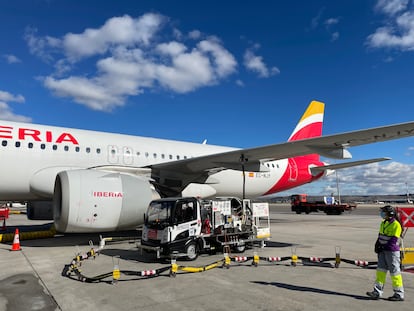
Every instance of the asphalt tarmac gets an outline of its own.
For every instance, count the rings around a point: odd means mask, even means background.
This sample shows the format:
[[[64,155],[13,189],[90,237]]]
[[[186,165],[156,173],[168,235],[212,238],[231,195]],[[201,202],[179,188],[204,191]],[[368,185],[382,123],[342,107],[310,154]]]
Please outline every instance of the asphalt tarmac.
[[[367,207],[359,206],[355,211],[341,215],[327,215],[319,213],[295,215],[287,205],[271,205],[271,237],[264,248],[257,247],[247,250],[242,254],[230,254],[230,256],[253,256],[255,252],[261,257],[289,257],[287,261],[275,262],[260,260],[257,266],[252,265],[252,259],[245,262],[231,262],[229,268],[222,267],[221,262],[217,268],[202,272],[193,273],[178,271],[175,277],[170,277],[168,270],[155,277],[140,277],[136,273],[170,266],[169,262],[156,261],[154,257],[137,250],[135,241],[108,243],[95,259],[84,260],[80,268],[83,275],[91,277],[107,273],[111,276],[96,283],[79,282],[74,274],[70,277],[62,275],[64,269],[79,252],[84,254],[90,250],[90,242],[96,247],[100,239],[98,234],[77,234],[57,235],[53,238],[20,241],[21,251],[10,251],[12,243],[0,244],[0,310],[151,310],[188,311],[201,310],[384,310],[412,310],[414,299],[414,273],[402,272],[407,299],[403,302],[391,302],[384,299],[376,301],[369,300],[365,293],[371,290],[375,277],[375,267],[361,267],[344,261],[353,260],[376,262],[376,256],[373,249],[379,225],[378,207],[372,206]],[[43,230],[46,221],[28,221],[24,215],[11,215],[7,222],[8,230]],[[201,255],[196,261],[177,261],[180,266],[202,267],[224,259],[223,254],[219,253],[213,255]],[[306,261],[311,257],[335,258],[338,251],[342,260],[338,268],[334,267],[334,259],[319,265]],[[414,229],[407,231],[404,241],[405,247],[414,247]],[[105,233],[104,237],[125,235],[138,238],[138,232]],[[118,281],[114,282],[111,273],[116,265],[122,272]],[[391,281],[388,275],[384,298],[392,295]],[[299,260],[295,267],[291,263],[292,253],[305,260]]]

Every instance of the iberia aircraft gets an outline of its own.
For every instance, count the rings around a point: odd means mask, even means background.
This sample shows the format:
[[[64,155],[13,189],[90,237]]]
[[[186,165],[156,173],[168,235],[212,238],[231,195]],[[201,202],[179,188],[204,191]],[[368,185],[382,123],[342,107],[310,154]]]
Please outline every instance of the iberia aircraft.
[[[349,147],[407,137],[414,135],[414,122],[398,124],[326,136],[321,136],[325,104],[312,100],[287,142],[253,148],[241,149],[227,147],[91,131],[14,122],[0,121],[0,174],[3,178],[0,188],[0,201],[28,201],[28,214],[32,220],[45,213],[54,221],[56,229],[61,232],[99,232],[130,229],[143,223],[144,213],[150,201],[159,197],[178,196],[194,196],[202,198],[221,196],[255,197],[272,194],[318,180],[332,170],[386,160],[381,158],[328,165],[320,161],[320,155],[337,159],[350,159]],[[37,212],[43,205],[37,201],[52,201],[50,213]]]

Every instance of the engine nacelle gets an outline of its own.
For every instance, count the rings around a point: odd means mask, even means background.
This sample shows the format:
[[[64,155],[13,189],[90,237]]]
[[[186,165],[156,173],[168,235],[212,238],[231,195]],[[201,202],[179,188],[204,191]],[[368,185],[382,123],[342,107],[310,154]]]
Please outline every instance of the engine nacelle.
[[[139,177],[96,170],[82,170],[61,171],[57,176],[55,183],[53,200],[54,218],[56,230],[60,232],[97,232],[123,230],[132,229],[144,222],[144,214],[151,200],[156,199],[160,197],[148,180]]]
[[[53,220],[53,206],[52,201],[29,201],[26,206],[27,212],[27,218],[31,220]]]

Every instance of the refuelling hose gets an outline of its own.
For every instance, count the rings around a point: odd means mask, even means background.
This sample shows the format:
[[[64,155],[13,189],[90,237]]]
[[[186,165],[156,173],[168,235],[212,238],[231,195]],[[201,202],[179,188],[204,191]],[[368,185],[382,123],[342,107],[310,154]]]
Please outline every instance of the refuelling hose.
[[[47,230],[36,231],[26,232],[19,232],[19,236],[20,240],[43,239],[41,238],[51,238],[55,236],[56,232],[54,225],[53,225]],[[15,233],[6,233],[4,234],[0,234],[0,243],[3,243],[12,242],[14,238]]]

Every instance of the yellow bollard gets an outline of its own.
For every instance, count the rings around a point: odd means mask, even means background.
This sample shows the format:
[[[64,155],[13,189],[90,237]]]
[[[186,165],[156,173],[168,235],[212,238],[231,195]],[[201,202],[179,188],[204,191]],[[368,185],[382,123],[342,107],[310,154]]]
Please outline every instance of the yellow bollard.
[[[257,253],[258,252],[254,252],[253,260],[253,264],[256,268],[258,266],[260,258]]]
[[[340,264],[341,260],[340,253],[341,248],[338,246],[336,246],[335,249],[336,254],[335,261],[335,268],[338,268]]]
[[[291,264],[292,266],[296,266],[298,261],[298,256],[296,254],[296,247],[292,247],[291,251],[292,253],[291,260]]]
[[[291,265],[293,266],[297,266],[298,258],[298,256],[297,255],[293,255],[292,253],[291,261]]]
[[[112,274],[113,280],[112,279],[112,284],[117,284],[119,279],[120,279],[120,275],[119,262],[119,257],[118,259],[118,263],[116,264],[114,264],[114,266]],[[114,260],[113,261],[114,263]]]
[[[170,277],[175,277],[178,271],[178,265],[176,263],[176,259],[172,259],[171,262]]]
[[[228,253],[224,253],[224,257],[225,259],[223,264],[223,268],[224,267],[228,269],[230,268],[231,260],[231,259],[228,255]]]

